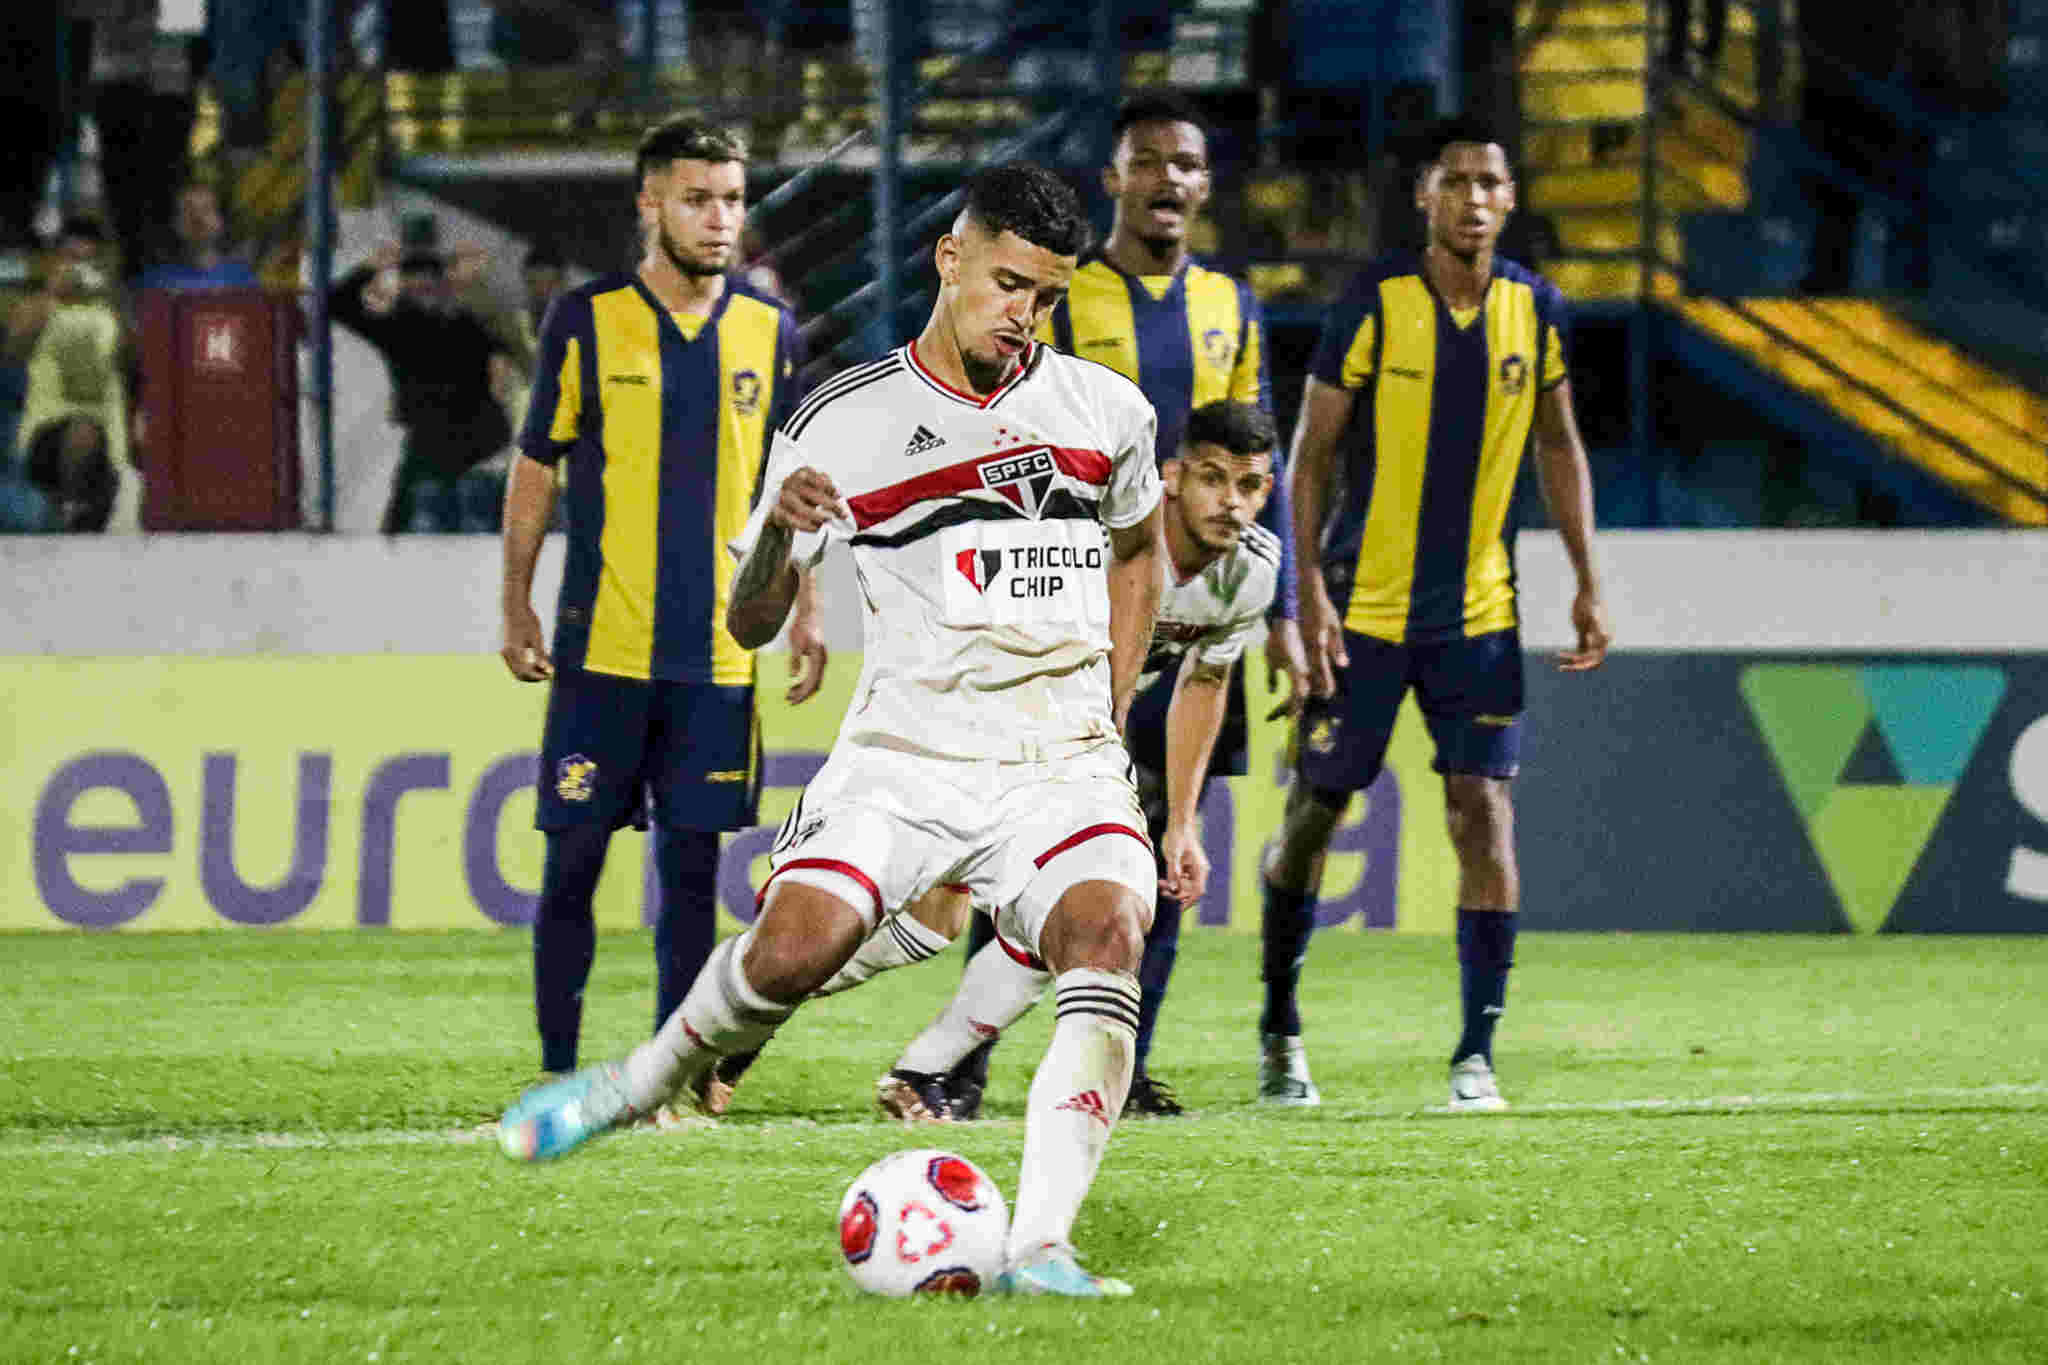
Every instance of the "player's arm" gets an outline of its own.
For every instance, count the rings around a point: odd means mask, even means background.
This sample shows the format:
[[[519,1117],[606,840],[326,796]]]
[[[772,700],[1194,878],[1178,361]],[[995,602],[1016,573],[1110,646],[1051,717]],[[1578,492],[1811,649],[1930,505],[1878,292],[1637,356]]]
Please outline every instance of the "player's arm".
[[[803,584],[794,556],[798,535],[812,536],[834,520],[851,521],[851,514],[829,477],[808,465],[794,469],[770,492],[768,502],[758,510],[734,580],[726,618],[727,631],[745,648],[758,649],[772,641],[793,610]]]
[[[503,628],[501,656],[512,675],[522,681],[540,681],[552,676],[553,668],[539,619],[531,605],[531,588],[538,555],[553,514],[556,497],[555,469],[520,452],[513,457],[507,485],[502,526],[502,602]]]
[[[1310,687],[1318,696],[1331,696],[1335,686],[1332,666],[1348,664],[1343,647],[1341,622],[1328,595],[1321,566],[1320,541],[1340,438],[1351,418],[1356,399],[1355,391],[1311,375],[1307,380],[1290,454],[1287,481],[1292,514],[1292,534],[1299,600],[1299,621],[1308,665]]]
[[[1157,502],[1143,518],[1126,527],[1109,529],[1111,560],[1107,573],[1110,614],[1110,657],[1113,717],[1119,732],[1124,729],[1130,705],[1150,644],[1164,582],[1163,513]]]
[[[387,331],[388,314],[381,315],[371,310],[367,297],[369,288],[400,262],[400,250],[396,243],[384,243],[379,246],[367,260],[333,283],[328,296],[329,317],[372,341],[380,341]]]
[[[1560,656],[1559,667],[1568,672],[1595,669],[1604,661],[1611,637],[1593,550],[1594,519],[1591,475],[1584,445],[1577,427],[1568,379],[1562,379],[1539,395],[1535,419],[1535,452],[1537,469],[1545,501],[1575,573],[1578,585],[1571,614],[1577,637],[1576,648]]]
[[[1180,668],[1166,721],[1167,814],[1161,849],[1168,877],[1162,889],[1185,904],[1203,896],[1210,868],[1200,837],[1199,808],[1210,760],[1226,714],[1231,663],[1206,660],[1199,649],[1190,651]]]
[[[539,552],[553,517],[557,493],[556,465],[575,447],[582,428],[581,344],[574,305],[558,300],[543,321],[529,402],[509,472],[502,524],[501,610],[502,618],[501,657],[514,678],[531,683],[551,677],[553,670],[540,620],[531,605],[532,580]]]
[[[789,671],[792,681],[786,693],[786,701],[792,705],[800,705],[816,694],[822,685],[829,655],[824,633],[816,581],[816,571],[801,571],[789,631]]]

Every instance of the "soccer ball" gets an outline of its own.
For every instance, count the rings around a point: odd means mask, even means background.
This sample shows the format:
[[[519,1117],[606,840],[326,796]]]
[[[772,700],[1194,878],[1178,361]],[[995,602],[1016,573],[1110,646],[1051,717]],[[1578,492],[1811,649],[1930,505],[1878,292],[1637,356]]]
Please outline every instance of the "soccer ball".
[[[838,1221],[840,1250],[849,1273],[861,1291],[893,1297],[929,1294],[978,1295],[1001,1271],[1008,1226],[1007,1204],[994,1182],[973,1163],[951,1152],[921,1149],[898,1152],[873,1163],[852,1182],[841,1202]]]

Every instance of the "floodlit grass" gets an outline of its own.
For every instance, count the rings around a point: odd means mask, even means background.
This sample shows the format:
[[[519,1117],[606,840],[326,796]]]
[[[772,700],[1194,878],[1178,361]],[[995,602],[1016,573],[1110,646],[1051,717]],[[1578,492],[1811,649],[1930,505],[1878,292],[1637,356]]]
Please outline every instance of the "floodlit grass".
[[[1456,972],[1446,940],[1330,933],[1313,945],[1303,1001],[1322,1110],[1270,1115],[1251,1106],[1257,942],[1200,931],[1189,934],[1153,1064],[1197,1111],[1192,1119],[1122,1124],[1076,1234],[1088,1264],[1137,1284],[1132,1301],[893,1303],[857,1297],[838,1265],[832,1218],[845,1183],[871,1159],[905,1145],[949,1145],[1014,1189],[1023,1093],[1050,1024],[1040,1010],[998,1052],[988,1123],[910,1132],[869,1118],[868,1087],[956,980],[955,956],[808,1010],[783,1031],[717,1128],[620,1134],[552,1167],[515,1167],[475,1128],[532,1076],[527,940],[521,935],[16,936],[4,939],[0,1047],[0,1361],[319,1361],[1117,1361],[2025,1361],[2048,1359],[2047,940],[1527,936],[1497,1059],[1511,1114],[1441,1114]],[[586,1029],[587,1058],[623,1051],[652,1020],[647,938],[602,940]]]

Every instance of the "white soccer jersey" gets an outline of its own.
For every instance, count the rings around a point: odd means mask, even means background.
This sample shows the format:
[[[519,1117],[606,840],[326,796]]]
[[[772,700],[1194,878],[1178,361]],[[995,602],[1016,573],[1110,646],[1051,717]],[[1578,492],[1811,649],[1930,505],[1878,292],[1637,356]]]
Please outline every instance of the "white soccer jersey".
[[[932,376],[909,345],[822,384],[776,433],[756,513],[732,549],[743,557],[759,535],[784,479],[807,464],[830,477],[853,517],[796,538],[795,557],[811,565],[835,539],[850,546],[864,605],[864,666],[839,739],[962,759],[1051,759],[1115,739],[1109,667],[1108,534],[1143,521],[1161,496],[1153,450],[1155,415],[1139,388],[1109,368],[1033,343],[1011,381],[987,398],[961,393]]]
[[[1280,550],[1278,538],[1255,523],[1244,530],[1236,547],[1187,581],[1169,584],[1163,596],[1139,688],[1144,690],[1191,652],[1208,665],[1225,668],[1242,655],[1250,642],[1266,632],[1265,613],[1273,601],[1278,585]]]

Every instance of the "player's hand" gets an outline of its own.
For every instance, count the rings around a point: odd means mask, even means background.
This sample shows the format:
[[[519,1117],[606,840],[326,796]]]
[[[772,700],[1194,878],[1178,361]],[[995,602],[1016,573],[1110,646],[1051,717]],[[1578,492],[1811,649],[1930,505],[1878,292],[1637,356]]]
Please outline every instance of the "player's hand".
[[[1165,872],[1158,885],[1160,893],[1173,897],[1185,907],[1199,900],[1205,893],[1211,865],[1202,847],[1198,829],[1191,822],[1170,824],[1163,839],[1162,850]]]
[[[1265,651],[1268,690],[1274,688],[1282,675],[1286,678],[1287,690],[1281,701],[1267,714],[1268,721],[1298,714],[1305,698],[1307,665],[1300,627],[1294,619],[1277,618],[1270,622]]]
[[[400,263],[403,253],[400,244],[395,241],[386,241],[381,243],[371,252],[367,262],[372,268],[381,273],[395,270]]]
[[[786,693],[786,701],[792,705],[800,705],[815,695],[821,687],[829,657],[823,633],[813,613],[799,611],[791,620],[788,632],[789,670],[792,682]]]
[[[528,605],[507,608],[505,614],[501,658],[514,678],[523,682],[538,682],[552,677],[554,671],[538,617]]]
[[[1345,650],[1341,620],[1321,583],[1319,573],[1304,576],[1304,588],[1300,601],[1300,628],[1307,665],[1307,674],[1310,690],[1315,696],[1327,698],[1334,695],[1336,689],[1335,670],[1348,666],[1348,655]]]
[[[1582,588],[1574,599],[1572,617],[1577,636],[1577,648],[1559,656],[1558,666],[1561,671],[1580,672],[1596,669],[1604,662],[1612,639],[1605,608],[1596,589]]]
[[[852,521],[851,513],[829,477],[811,467],[804,466],[791,473],[780,487],[769,520],[792,531],[813,532],[833,520]]]

